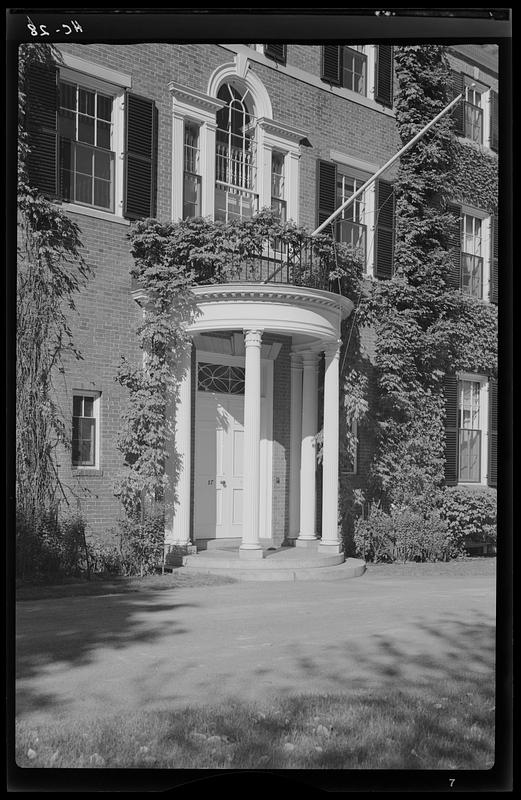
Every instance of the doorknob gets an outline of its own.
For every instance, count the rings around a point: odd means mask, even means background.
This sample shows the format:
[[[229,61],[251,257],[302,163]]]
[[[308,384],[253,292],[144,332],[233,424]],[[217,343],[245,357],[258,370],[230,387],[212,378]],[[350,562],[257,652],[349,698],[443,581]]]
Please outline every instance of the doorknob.
[[[221,480],[220,482],[222,486],[226,487],[226,482],[225,480]]]

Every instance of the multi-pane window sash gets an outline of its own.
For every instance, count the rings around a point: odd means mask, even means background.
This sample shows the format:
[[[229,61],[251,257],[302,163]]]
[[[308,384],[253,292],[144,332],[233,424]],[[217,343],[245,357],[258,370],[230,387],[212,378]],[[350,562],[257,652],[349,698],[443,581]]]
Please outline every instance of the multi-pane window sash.
[[[462,292],[478,298],[483,298],[483,269],[482,246],[482,222],[480,218],[467,214],[462,214],[462,231],[461,254],[460,265],[461,263],[461,288]]]
[[[481,93],[468,86],[465,89],[464,114],[464,133],[465,137],[479,144],[483,143],[483,110],[481,107]]]
[[[201,215],[201,182],[200,167],[199,128],[196,124],[185,123],[184,146],[184,172],[183,195],[183,218],[192,217],[197,217]]]
[[[366,95],[366,86],[367,58],[363,51],[363,46],[356,46],[354,47],[344,47],[342,56],[342,86],[355,92],[362,95]]]
[[[217,113],[216,157],[215,219],[227,221],[234,218],[243,218],[252,216],[257,211],[258,199],[256,192],[256,161],[255,120],[249,112],[244,98],[234,86],[224,84],[219,91],[218,98],[228,104]]]
[[[342,212],[336,224],[337,240],[352,246],[352,247],[365,262],[366,246],[365,204],[363,197],[359,197]],[[339,206],[355,193],[363,184],[364,180],[338,172],[337,187],[337,206]]]
[[[458,410],[459,446],[458,461],[459,465],[458,472],[460,481],[480,483],[481,478],[481,441],[482,435],[480,413],[480,394],[481,384],[477,381],[462,380],[458,382]]]
[[[109,211],[114,211],[114,153],[112,149],[112,131],[113,99],[96,91],[83,88],[76,84],[60,82],[59,130],[59,164],[60,194],[63,200],[90,206]]]
[[[73,466],[95,466],[96,461],[96,421],[94,409],[95,398],[91,396],[76,395],[73,399],[72,440],[72,462]]]
[[[272,210],[277,214],[282,223],[286,221],[286,202],[284,198],[285,190],[284,167],[284,157],[282,153],[273,152],[272,157],[271,203]]]

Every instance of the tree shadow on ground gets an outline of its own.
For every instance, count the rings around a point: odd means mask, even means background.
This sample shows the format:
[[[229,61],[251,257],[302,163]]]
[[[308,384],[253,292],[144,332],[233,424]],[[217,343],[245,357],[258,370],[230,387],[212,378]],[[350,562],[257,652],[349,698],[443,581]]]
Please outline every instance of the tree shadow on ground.
[[[183,623],[183,610],[196,604],[161,602],[164,598],[155,591],[110,596],[72,597],[38,603],[20,603],[17,608],[15,659],[18,687],[17,706],[19,712],[25,709],[40,709],[58,707],[57,697],[38,687],[38,678],[56,668],[81,668],[93,663],[101,651],[123,651],[131,645],[140,644],[148,646],[164,637],[186,633]],[[55,618],[59,615],[59,628]],[[149,615],[154,615],[153,625]]]

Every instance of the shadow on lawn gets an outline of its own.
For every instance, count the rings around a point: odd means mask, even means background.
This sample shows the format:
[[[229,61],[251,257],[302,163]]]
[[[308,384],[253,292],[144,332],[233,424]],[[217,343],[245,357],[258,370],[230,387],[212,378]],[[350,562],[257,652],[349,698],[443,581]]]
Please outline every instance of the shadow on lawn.
[[[157,602],[161,597],[154,591],[101,597],[97,596],[76,598],[70,597],[42,603],[21,603],[17,608],[15,661],[16,665],[16,679],[19,685],[37,681],[46,669],[53,669],[54,665],[76,668],[86,666],[95,661],[100,650],[122,650],[132,644],[150,645],[163,637],[184,634],[186,630],[182,623],[183,609],[195,606],[191,604]],[[32,709],[58,708],[57,697],[29,685],[22,685],[17,694],[17,713]],[[60,602],[59,615],[60,625],[56,624],[52,606]],[[68,607],[64,613],[63,604]]]

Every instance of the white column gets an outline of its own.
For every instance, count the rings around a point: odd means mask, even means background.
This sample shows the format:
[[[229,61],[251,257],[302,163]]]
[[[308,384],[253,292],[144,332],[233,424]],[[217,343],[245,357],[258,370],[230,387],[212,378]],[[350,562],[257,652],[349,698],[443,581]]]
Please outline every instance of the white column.
[[[192,347],[191,343],[186,346],[180,365],[183,375],[180,383],[178,399],[175,409],[175,428],[173,448],[173,457],[168,460],[167,467],[171,495],[169,499],[174,509],[168,513],[165,534],[165,544],[168,550],[168,545],[186,545],[190,543],[191,474],[191,353]],[[177,499],[174,505],[173,501],[174,492]]]
[[[317,381],[318,377],[318,358],[316,352],[303,353],[302,424],[301,453],[300,486],[300,533],[296,542],[297,546],[306,546],[317,539],[315,526],[316,504],[316,444],[318,401],[317,393],[318,389]]]
[[[302,363],[300,354],[291,352],[291,399],[290,422],[290,474],[289,489],[290,493],[289,500],[289,538],[294,539],[298,538],[300,527],[300,473],[302,426]]]
[[[247,558],[263,558],[263,552],[259,541],[260,493],[260,433],[261,411],[261,346],[262,330],[245,330],[245,386],[244,409],[244,443],[243,508],[243,535],[240,550],[240,556]]]
[[[338,533],[338,495],[339,435],[339,364],[340,342],[335,342],[325,348],[324,408],[322,466],[323,477],[322,498],[322,539],[318,550],[340,553],[341,545]]]

